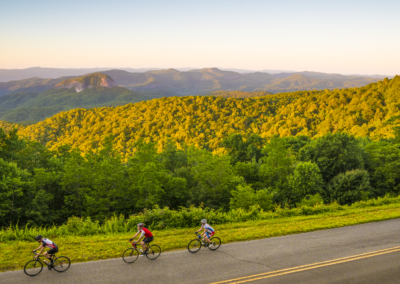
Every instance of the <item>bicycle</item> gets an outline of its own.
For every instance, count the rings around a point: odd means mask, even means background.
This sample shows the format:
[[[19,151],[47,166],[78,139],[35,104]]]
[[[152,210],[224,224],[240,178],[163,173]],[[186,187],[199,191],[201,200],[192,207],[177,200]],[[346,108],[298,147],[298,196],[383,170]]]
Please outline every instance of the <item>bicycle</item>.
[[[198,233],[196,231],[195,235],[196,233],[197,238],[188,243],[188,248],[189,252],[194,253],[195,253],[201,249],[201,246],[207,247],[211,250],[213,251],[217,250],[220,246],[221,245],[221,241],[220,238],[216,237],[210,238],[211,244],[206,241],[205,242],[205,237],[203,237]]]
[[[35,276],[39,274],[42,270],[43,268],[43,264],[47,265],[51,270],[50,263],[51,265],[50,261],[40,259],[40,255],[39,257],[27,262],[25,266],[24,267],[24,273],[29,276]],[[52,254],[51,257],[53,257],[54,261],[53,266],[52,268],[56,271],[62,273],[60,272],[65,272],[70,266],[70,262],[69,258],[64,256],[56,257],[56,254]],[[37,255],[37,253],[33,252],[34,255]]]
[[[123,260],[127,263],[132,263],[137,260],[137,259],[142,251],[142,250],[137,248],[137,244],[134,242],[132,242],[132,248],[129,248],[124,251],[122,256]],[[152,245],[146,244],[147,249],[144,253],[144,254],[148,259],[153,260],[159,257],[161,253],[161,248],[157,245]]]

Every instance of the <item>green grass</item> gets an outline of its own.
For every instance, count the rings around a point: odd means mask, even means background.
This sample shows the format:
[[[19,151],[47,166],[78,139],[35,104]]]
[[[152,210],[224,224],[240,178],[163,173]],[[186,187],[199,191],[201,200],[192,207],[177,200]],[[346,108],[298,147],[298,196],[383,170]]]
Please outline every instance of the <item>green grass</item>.
[[[220,237],[223,243],[243,241],[287,235],[346,226],[391,219],[400,218],[400,204],[395,203],[381,206],[358,208],[349,208],[345,210],[331,212],[310,216],[300,216],[280,218],[260,221],[250,221],[238,223],[233,223],[213,226],[216,230],[216,236]],[[64,255],[69,257],[73,263],[120,257],[123,251],[130,246],[128,240],[133,234],[121,233],[112,235],[80,236],[69,236],[65,237],[47,236],[57,243],[60,249],[59,255]],[[38,246],[36,242],[18,241],[9,241],[0,244],[0,272],[22,269],[26,262],[32,258],[30,251]],[[182,249],[186,249],[188,242],[195,238],[194,232],[198,228],[172,229],[157,231],[153,231],[155,238],[154,243],[160,245],[163,252]]]

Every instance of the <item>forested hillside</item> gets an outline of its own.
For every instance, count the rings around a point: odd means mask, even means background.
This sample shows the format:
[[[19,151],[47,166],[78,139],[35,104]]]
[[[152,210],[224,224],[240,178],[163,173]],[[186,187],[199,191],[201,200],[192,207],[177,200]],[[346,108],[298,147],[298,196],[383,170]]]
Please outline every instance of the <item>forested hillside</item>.
[[[140,101],[148,100],[149,98],[143,94],[131,91],[121,87],[113,87],[111,88],[101,87],[95,88],[88,88],[80,92],[76,92],[75,89],[54,89],[38,93],[28,93],[24,92],[7,95],[0,97],[0,120],[16,122],[32,121],[34,122],[41,121],[62,111],[67,111],[76,108],[89,108],[107,106],[117,106]]]
[[[122,106],[88,109],[76,109],[58,114],[39,123],[20,129],[20,134],[33,140],[39,141],[51,149],[67,144],[85,151],[95,150],[104,137],[112,135],[115,146],[123,156],[131,156],[134,144],[141,139],[148,141],[156,141],[161,148],[169,138],[181,144],[187,144],[213,150],[221,149],[221,140],[233,133],[240,133],[246,137],[254,133],[264,138],[269,138],[275,135],[286,136],[305,135],[309,137],[319,137],[327,133],[344,132],[358,136],[368,136],[374,139],[393,137],[392,126],[386,121],[394,116],[400,115],[400,76],[390,80],[386,79],[377,83],[373,83],[365,87],[330,91],[307,91],[264,96],[253,98],[241,99],[207,96],[162,98]]]
[[[55,85],[71,77],[62,77],[55,79],[44,79],[35,77],[33,78],[25,79],[16,81],[0,82],[0,96],[1,96],[17,92],[42,92],[48,90],[53,89]]]
[[[264,92],[253,92],[233,91],[227,91],[221,90],[219,91],[215,91],[207,94],[205,95],[212,96],[227,98],[243,98],[260,97],[270,95],[272,95],[272,93]]]

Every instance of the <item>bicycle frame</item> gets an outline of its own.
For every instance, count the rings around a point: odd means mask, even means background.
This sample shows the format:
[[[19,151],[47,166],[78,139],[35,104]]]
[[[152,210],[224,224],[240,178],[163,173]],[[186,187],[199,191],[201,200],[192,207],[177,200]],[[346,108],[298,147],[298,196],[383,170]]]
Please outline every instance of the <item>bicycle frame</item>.
[[[49,266],[50,263],[48,263],[44,260],[41,259],[39,255],[36,259],[35,257],[34,260],[36,260],[37,263],[38,261],[47,266]],[[55,254],[53,254],[49,256],[52,256],[54,262],[56,258],[57,259]],[[37,255],[37,253],[32,253],[35,255]]]
[[[202,236],[202,235],[198,233],[196,234],[198,239],[201,241],[203,246],[207,246],[211,243],[209,243],[205,240],[205,236]]]
[[[134,249],[137,249],[138,244],[134,242],[132,242],[132,245]],[[145,244],[146,246],[146,251],[149,247],[149,244]],[[142,245],[140,244],[139,244],[140,246]]]

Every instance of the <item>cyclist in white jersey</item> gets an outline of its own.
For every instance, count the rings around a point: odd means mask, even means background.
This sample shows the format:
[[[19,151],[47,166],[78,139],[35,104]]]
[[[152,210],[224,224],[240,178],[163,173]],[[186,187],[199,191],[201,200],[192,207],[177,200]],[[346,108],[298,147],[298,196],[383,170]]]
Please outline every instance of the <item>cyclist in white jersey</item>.
[[[201,222],[201,227],[196,233],[202,230],[205,230],[201,234],[205,239],[209,244],[210,242],[210,246],[214,245],[213,244],[210,240],[210,236],[211,237],[215,234],[215,230],[208,224],[206,219],[202,219]]]
[[[40,252],[34,256],[36,257],[34,258],[38,258],[39,256],[43,251],[45,247],[50,248],[50,250],[49,250],[43,254],[43,255],[51,261],[51,265],[50,263],[49,267],[50,271],[54,266],[54,262],[50,255],[52,255],[58,252],[58,247],[55,243],[48,239],[43,237],[42,235],[38,235],[37,237],[36,235],[36,241],[41,243],[39,247],[33,250],[33,252],[34,252],[40,249]]]

